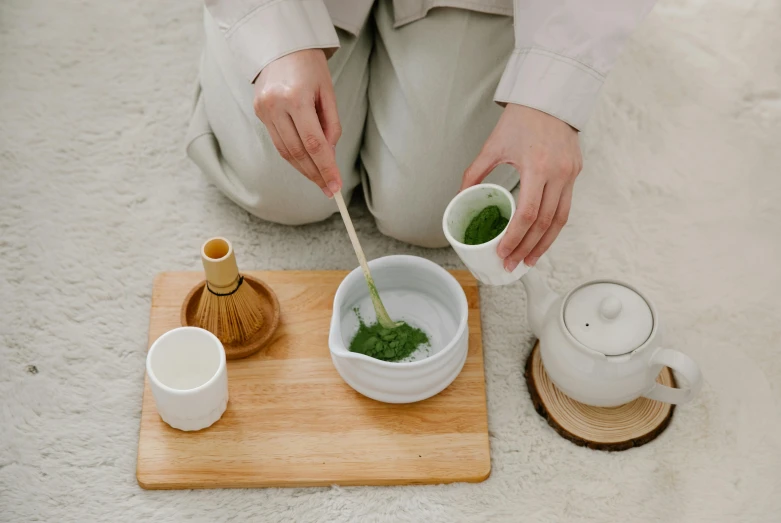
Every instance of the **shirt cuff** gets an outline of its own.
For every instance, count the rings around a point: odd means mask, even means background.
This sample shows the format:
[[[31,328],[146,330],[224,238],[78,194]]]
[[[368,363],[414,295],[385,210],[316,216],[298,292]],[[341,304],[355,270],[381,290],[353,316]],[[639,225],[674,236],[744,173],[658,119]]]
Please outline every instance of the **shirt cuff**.
[[[338,35],[322,0],[304,0],[302,1],[284,1],[270,2],[250,13],[232,27],[225,35],[226,40],[237,61],[242,73],[252,83],[264,67],[274,60],[298,50],[316,48],[325,49],[328,57],[339,47]]]
[[[494,97],[495,101],[502,104],[511,103],[527,106],[544,112],[562,120],[578,130],[582,130],[585,126],[605,77],[597,71],[575,60],[543,49],[531,48],[514,51],[501,78]]]

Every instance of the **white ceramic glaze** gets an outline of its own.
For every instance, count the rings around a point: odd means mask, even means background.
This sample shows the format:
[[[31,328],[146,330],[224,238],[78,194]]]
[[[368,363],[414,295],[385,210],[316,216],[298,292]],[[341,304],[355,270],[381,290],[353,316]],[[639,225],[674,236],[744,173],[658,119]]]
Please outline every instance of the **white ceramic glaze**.
[[[429,336],[431,346],[419,348],[408,360],[400,362],[386,362],[361,354],[350,352],[348,347],[360,324],[353,309],[357,309],[366,323],[374,323],[376,319],[365,280],[360,268],[353,270],[341,283],[335,295],[329,340],[329,346],[334,366],[346,383],[363,395],[386,403],[408,403],[424,400],[442,391],[458,376],[465,362],[468,348],[467,301],[462,288],[452,275],[430,260],[412,256],[389,256],[370,261],[369,266],[378,290],[391,318],[396,321],[402,320],[421,329]]]
[[[652,302],[635,288],[625,283],[609,280],[588,282],[572,290],[564,296],[557,295],[546,285],[536,270],[532,269],[521,279],[527,291],[527,309],[530,328],[539,339],[542,359],[546,372],[559,389],[572,398],[586,404],[605,407],[622,405],[641,396],[669,403],[678,404],[690,401],[698,392],[703,381],[697,363],[683,353],[663,347],[658,315]],[[676,389],[657,384],[656,379],[663,366],[667,366],[682,375],[687,383],[687,387]]]
[[[645,299],[631,288],[620,284],[604,282],[593,282],[588,285],[581,286],[569,294],[564,310],[564,321],[567,329],[577,341],[591,349],[609,356],[617,356],[631,352],[643,344],[651,335],[654,322],[651,310]]]
[[[465,230],[473,218],[486,207],[493,205],[499,206],[503,216],[509,220],[515,212],[515,202],[510,192],[497,184],[480,184],[466,189],[455,196],[448,205],[443,216],[443,231],[448,241],[463,262],[474,276],[481,282],[488,285],[503,285],[514,282],[523,276],[529,269],[524,263],[520,263],[511,274],[504,269],[503,261],[496,252],[499,243],[506,233],[506,229],[489,242],[477,245],[468,245],[463,243]]]
[[[150,387],[154,397],[157,410],[163,420],[174,428],[186,431],[194,431],[208,427],[220,419],[226,409],[228,400],[228,388],[226,362],[224,347],[217,337],[209,331],[195,327],[180,327],[165,333],[154,342],[147,355],[146,366]]]

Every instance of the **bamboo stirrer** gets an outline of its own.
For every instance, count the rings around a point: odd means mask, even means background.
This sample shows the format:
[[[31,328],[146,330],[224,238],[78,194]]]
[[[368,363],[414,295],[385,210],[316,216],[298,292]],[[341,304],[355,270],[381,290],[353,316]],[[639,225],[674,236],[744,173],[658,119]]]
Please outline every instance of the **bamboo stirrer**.
[[[365,257],[351,219],[342,196],[341,191],[338,191],[333,195],[336,202],[343,220],[355,252],[369,288],[369,292],[376,314],[378,322],[386,329],[395,328],[401,324],[392,321],[387,312],[380,298],[372,277]]]

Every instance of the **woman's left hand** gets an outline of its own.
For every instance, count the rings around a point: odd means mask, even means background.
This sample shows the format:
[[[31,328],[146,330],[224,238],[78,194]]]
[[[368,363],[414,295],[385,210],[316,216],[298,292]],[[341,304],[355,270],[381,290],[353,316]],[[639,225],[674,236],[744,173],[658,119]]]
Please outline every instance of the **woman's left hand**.
[[[504,261],[504,268],[511,273],[523,259],[528,266],[533,266],[552,244],[567,221],[570,209],[574,182],[582,167],[582,160],[577,131],[565,122],[545,113],[528,107],[515,104],[507,104],[502,116],[477,157],[464,173],[461,190],[479,183],[499,164],[510,164],[520,173],[520,191],[516,212],[510,222],[507,232],[498,247],[497,252]]]

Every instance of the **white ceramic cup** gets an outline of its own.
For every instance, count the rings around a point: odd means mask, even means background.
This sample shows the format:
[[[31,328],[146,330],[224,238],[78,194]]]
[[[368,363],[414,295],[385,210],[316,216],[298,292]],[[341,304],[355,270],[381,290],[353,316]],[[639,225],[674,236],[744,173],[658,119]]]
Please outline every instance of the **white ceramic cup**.
[[[162,419],[172,427],[184,431],[196,431],[210,426],[220,419],[226,409],[228,400],[228,388],[225,351],[223,345],[215,335],[206,330],[195,327],[180,327],[167,332],[155,341],[148,352],[146,363],[147,374],[158,412]]]
[[[466,229],[473,218],[486,207],[496,204],[503,216],[509,220],[515,212],[515,202],[510,192],[496,184],[480,184],[466,189],[455,196],[448,205],[443,215],[443,228],[446,238],[460,258],[474,276],[482,283],[495,286],[508,284],[517,281],[530,269],[522,262],[510,273],[505,270],[502,259],[497,254],[497,248],[507,229],[490,241],[479,245],[468,245],[463,242]]]

